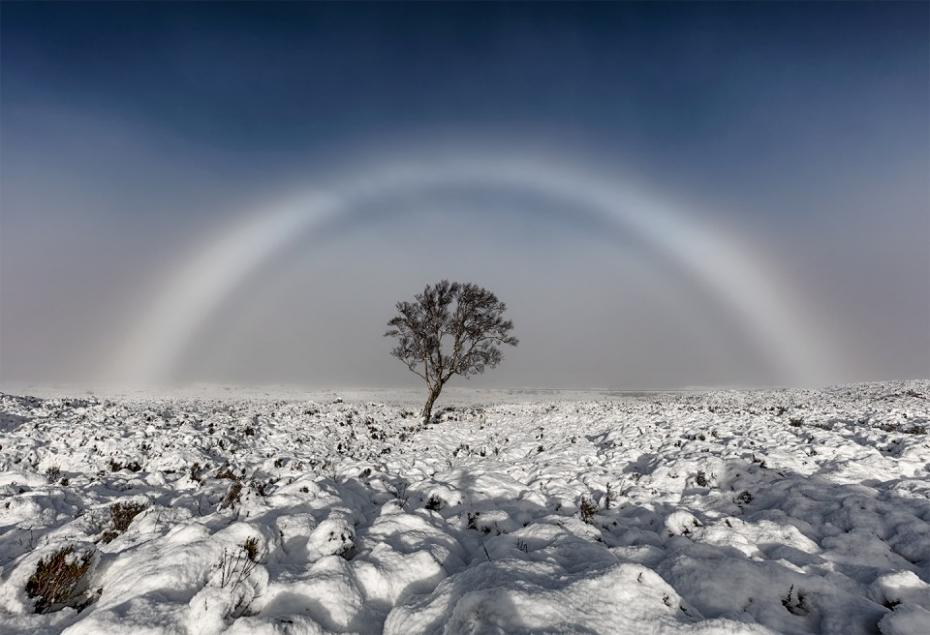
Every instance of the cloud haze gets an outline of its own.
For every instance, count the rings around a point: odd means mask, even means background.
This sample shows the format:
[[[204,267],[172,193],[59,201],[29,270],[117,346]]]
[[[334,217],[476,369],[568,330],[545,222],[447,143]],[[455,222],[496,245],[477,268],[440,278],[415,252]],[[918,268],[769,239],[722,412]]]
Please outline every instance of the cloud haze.
[[[0,380],[85,382],[130,378],[131,360],[113,378],[113,365],[163,298],[167,283],[241,223],[253,225],[305,191],[339,196],[338,182],[364,182],[377,165],[467,156],[553,159],[659,195],[687,225],[733,239],[772,284],[748,292],[792,317],[832,363],[828,382],[930,375],[930,221],[928,109],[928,9],[926,5],[398,5],[8,5],[3,8],[0,114]],[[394,303],[441,277],[472,280],[495,290],[508,304],[522,345],[476,385],[637,388],[802,381],[773,369],[771,347],[687,265],[627,224],[608,222],[580,198],[465,180],[441,187],[400,189],[356,204],[313,230],[303,226],[244,271],[172,358],[171,379],[319,385],[400,385],[415,379],[386,354],[390,345],[381,336]]]

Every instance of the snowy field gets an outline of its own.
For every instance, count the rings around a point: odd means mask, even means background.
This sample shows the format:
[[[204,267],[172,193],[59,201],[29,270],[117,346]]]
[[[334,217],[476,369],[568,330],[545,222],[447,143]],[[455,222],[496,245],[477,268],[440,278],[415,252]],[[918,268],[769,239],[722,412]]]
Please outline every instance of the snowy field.
[[[847,386],[823,391],[718,392],[652,395],[451,392],[440,422],[422,427],[413,412],[415,394],[336,393],[269,395],[228,391],[221,396],[28,397],[0,394],[0,631],[7,633],[394,633],[805,633],[927,635],[930,629],[930,381]]]

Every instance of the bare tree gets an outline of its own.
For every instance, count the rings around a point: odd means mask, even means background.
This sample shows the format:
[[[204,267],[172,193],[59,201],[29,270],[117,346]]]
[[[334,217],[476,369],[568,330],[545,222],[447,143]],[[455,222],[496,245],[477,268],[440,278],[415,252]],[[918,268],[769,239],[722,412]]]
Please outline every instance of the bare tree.
[[[502,317],[506,307],[492,292],[471,283],[460,283],[444,280],[433,285],[427,285],[422,293],[416,295],[413,302],[402,301],[396,304],[397,315],[388,323],[391,328],[384,334],[399,340],[391,354],[403,362],[408,369],[426,382],[429,392],[422,413],[424,423],[429,421],[433,406],[443,387],[454,374],[466,377],[484,372],[485,368],[494,368],[502,359],[500,345],[517,346],[518,340],[509,334],[513,327],[512,322]]]

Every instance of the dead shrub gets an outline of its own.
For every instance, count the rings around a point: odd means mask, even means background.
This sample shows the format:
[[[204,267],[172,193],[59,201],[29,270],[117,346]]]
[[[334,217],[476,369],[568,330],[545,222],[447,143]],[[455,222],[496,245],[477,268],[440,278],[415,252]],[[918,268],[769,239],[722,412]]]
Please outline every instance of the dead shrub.
[[[579,513],[581,520],[587,524],[593,524],[594,517],[597,512],[597,506],[591,500],[586,497],[582,496],[579,508]]]
[[[58,482],[61,478],[61,472],[59,466],[51,466],[46,470],[45,475],[47,480],[50,484],[54,484]]]
[[[190,469],[190,479],[193,481],[201,481],[203,469],[199,463],[200,462],[195,462]]]
[[[699,470],[695,478],[696,484],[700,487],[707,487],[708,481],[705,473],[703,470]]]
[[[240,501],[242,490],[242,483],[238,480],[233,480],[221,504],[221,509],[227,509],[239,503]]]
[[[35,599],[35,613],[46,613],[58,610],[67,606],[73,606],[80,603],[84,592],[84,577],[91,567],[93,556],[90,552],[80,555],[74,553],[74,547],[69,545],[41,560],[32,576],[28,579],[25,589],[28,596]]]
[[[792,584],[786,597],[782,598],[781,602],[787,611],[794,615],[801,616],[806,616],[811,612],[811,608],[808,603],[806,593],[797,589]]]
[[[254,561],[250,559],[247,552],[239,551],[231,552],[225,548],[224,550],[221,559],[214,567],[220,571],[218,582],[219,587],[224,588],[238,584],[245,581],[255,569],[257,565]]]
[[[117,531],[111,529],[107,529],[109,530],[104,531],[100,538],[100,542],[107,544],[115,539],[120,535]]]
[[[126,531],[134,518],[140,513],[146,509],[147,505],[140,503],[123,502],[125,503],[115,503],[110,507],[112,526],[117,532],[122,533]]]
[[[243,544],[243,549],[251,562],[256,563],[258,559],[258,539],[255,537],[248,537]]]
[[[215,474],[215,478],[220,479],[224,479],[236,481],[240,479],[233,473],[230,467],[227,465],[219,469]]]
[[[142,467],[138,461],[134,461],[126,463],[121,463],[111,458],[108,465],[111,472],[118,472],[123,470],[127,470],[134,473],[141,471]]]
[[[110,542],[126,531],[135,517],[148,507],[143,503],[122,502],[110,505],[111,523],[111,527],[104,532],[99,541],[105,544]]]

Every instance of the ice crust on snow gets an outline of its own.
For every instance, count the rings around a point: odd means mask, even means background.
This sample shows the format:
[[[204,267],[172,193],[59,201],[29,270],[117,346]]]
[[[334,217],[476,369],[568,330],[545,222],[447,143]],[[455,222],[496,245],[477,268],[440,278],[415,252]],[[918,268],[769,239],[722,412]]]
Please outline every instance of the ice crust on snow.
[[[392,633],[805,633],[927,635],[930,625],[930,381],[911,381],[804,390],[645,394],[461,403],[427,426],[397,403],[345,399],[146,397],[29,397],[0,394],[0,633]],[[86,577],[86,602],[37,615],[25,586],[40,560],[67,546],[94,556]],[[118,502],[142,509],[119,531],[112,506]]]

